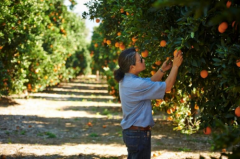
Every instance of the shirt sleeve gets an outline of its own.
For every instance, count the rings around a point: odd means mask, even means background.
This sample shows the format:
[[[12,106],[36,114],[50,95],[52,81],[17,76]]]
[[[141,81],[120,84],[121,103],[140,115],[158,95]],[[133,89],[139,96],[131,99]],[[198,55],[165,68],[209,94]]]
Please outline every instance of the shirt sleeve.
[[[166,88],[166,83],[161,81],[153,81],[149,78],[138,78],[137,83],[137,87],[135,87],[137,95],[143,99],[141,100],[152,99],[162,99],[164,97]]]

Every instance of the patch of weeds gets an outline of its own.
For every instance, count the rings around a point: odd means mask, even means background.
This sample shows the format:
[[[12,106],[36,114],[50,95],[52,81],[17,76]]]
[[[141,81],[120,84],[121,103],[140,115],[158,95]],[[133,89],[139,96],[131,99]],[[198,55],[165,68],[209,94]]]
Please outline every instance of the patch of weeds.
[[[93,137],[97,137],[99,136],[95,133],[92,133],[88,136]]]
[[[157,141],[159,142],[155,143],[159,146],[160,145],[164,145],[164,143],[162,142]]]
[[[50,138],[56,138],[56,135],[50,132],[45,132],[45,135],[49,136],[47,137]]]
[[[26,133],[26,131],[24,130],[20,132],[21,135],[25,135]]]
[[[10,132],[8,131],[5,132],[6,135],[10,135]]]
[[[12,142],[10,138],[8,138],[8,144],[12,144]]]
[[[104,112],[103,110],[102,115],[109,115],[110,113],[110,111],[108,109],[104,109]]]
[[[119,135],[117,136],[122,137],[122,131],[121,130],[116,133]]]
[[[79,121],[81,119],[79,118],[74,118],[75,121]]]
[[[188,148],[183,147],[185,148],[178,148],[179,151],[188,152],[190,152],[192,150]]]
[[[96,111],[96,108],[92,108],[92,111]]]
[[[111,116],[113,115],[109,114],[107,115],[108,119],[111,119],[113,117]]]
[[[44,133],[38,133],[37,136],[44,136]]]

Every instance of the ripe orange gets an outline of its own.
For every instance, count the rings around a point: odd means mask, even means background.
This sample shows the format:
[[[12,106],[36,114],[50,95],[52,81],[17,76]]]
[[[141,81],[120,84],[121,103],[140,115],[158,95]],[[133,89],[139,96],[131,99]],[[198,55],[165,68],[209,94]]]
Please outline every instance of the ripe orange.
[[[111,40],[107,40],[107,44],[110,45],[111,44]]]
[[[141,53],[142,57],[146,58],[148,55],[148,50],[146,50]]]
[[[174,110],[174,108],[169,108],[167,111],[168,114],[172,114]]]
[[[135,38],[134,36],[132,39],[133,42],[136,42],[137,40],[136,36]]]
[[[119,43],[117,41],[115,44],[115,47],[119,47]]]
[[[240,59],[236,61],[236,65],[239,67],[240,67]]]
[[[120,48],[119,46],[120,50],[124,50],[125,49],[125,45],[121,44],[123,45],[120,44]]]
[[[238,106],[235,110],[235,115],[238,117],[240,117],[240,106]]]
[[[176,49],[173,54],[174,56],[178,56],[176,55],[183,53],[181,52],[183,51],[179,50]]]
[[[152,72],[151,70],[151,75],[153,75],[157,72],[153,70]]]
[[[179,102],[184,103],[185,102],[183,98],[179,100],[181,101]]]
[[[172,116],[169,116],[167,119],[167,120],[172,121],[173,120]]]
[[[208,76],[208,72],[206,70],[202,70],[200,73],[200,75],[202,78],[206,78]]]
[[[104,125],[101,127],[105,128],[108,126]]]
[[[99,23],[100,21],[100,19],[96,19],[96,23]]]
[[[166,45],[167,44],[165,40],[161,40],[160,45],[161,47],[165,47]]]
[[[118,32],[117,35],[120,36],[121,34],[121,32]]]
[[[0,46],[0,51],[3,47],[4,46]]]
[[[203,130],[204,134],[208,135],[211,134],[211,128],[209,127],[207,127]]]
[[[228,26],[227,22],[223,22],[219,25],[218,30],[220,33],[224,33],[225,31],[228,27]]]
[[[196,103],[194,107],[197,111],[199,108],[199,107]]]
[[[92,126],[92,123],[90,122],[87,123],[88,126]]]
[[[161,61],[156,61],[155,64],[159,66],[160,64],[161,66]]]
[[[230,7],[232,2],[231,1],[227,1],[226,6],[228,9]]]
[[[124,11],[123,7],[122,9],[121,7],[120,12],[123,13]]]
[[[96,47],[98,47],[98,44],[96,43],[93,45]]]

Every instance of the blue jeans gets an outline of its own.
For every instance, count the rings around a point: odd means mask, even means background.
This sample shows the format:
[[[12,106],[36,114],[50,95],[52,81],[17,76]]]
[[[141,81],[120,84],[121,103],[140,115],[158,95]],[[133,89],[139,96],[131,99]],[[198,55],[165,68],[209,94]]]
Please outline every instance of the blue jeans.
[[[150,130],[146,131],[140,130],[134,130],[126,129],[122,131],[123,135],[123,140],[127,147],[128,153],[128,159],[150,159],[151,157],[151,132]]]

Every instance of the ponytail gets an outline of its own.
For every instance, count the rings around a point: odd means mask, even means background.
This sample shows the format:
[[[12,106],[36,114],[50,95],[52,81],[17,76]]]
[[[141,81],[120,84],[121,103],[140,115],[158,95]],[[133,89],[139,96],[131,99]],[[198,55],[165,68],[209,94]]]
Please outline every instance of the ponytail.
[[[114,79],[118,82],[120,82],[124,77],[125,73],[121,71],[120,67],[119,69],[115,70],[114,73]]]

